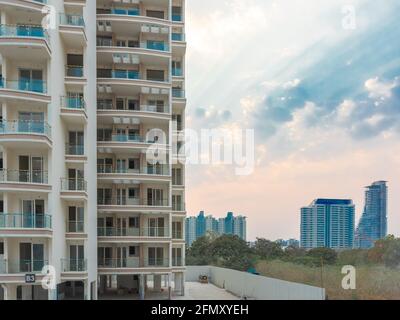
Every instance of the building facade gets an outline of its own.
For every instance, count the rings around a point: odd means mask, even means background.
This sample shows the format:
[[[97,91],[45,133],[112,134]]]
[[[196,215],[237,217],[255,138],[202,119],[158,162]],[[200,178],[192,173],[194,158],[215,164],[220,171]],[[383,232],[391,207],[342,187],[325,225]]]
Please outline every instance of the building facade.
[[[0,153],[0,299],[60,299],[67,298],[98,299],[98,294],[112,294],[123,289],[145,298],[149,289],[159,291],[162,285],[180,294],[184,294],[185,215],[185,171],[180,150],[185,117],[185,0],[99,1],[77,0],[5,0],[0,2],[0,44],[1,66],[0,96],[1,110]],[[41,285],[43,266],[54,266],[56,287],[45,291]],[[34,275],[34,283],[27,283],[26,275]]]
[[[186,233],[189,228],[191,231],[190,235],[187,233],[186,243],[189,247],[197,239],[204,236],[208,233],[212,233],[216,235],[225,235],[223,234],[235,235],[246,241],[247,235],[247,226],[246,217],[242,216],[234,216],[233,212],[228,212],[227,217],[217,219],[210,215],[205,216],[204,211],[200,211],[199,215],[196,217],[190,217],[186,218]]]
[[[388,190],[386,181],[378,181],[366,187],[365,196],[365,203],[363,212],[357,228],[355,242],[355,247],[366,249],[373,247],[375,241],[387,237],[387,206]]]
[[[330,199],[315,199],[309,206],[301,208],[301,218],[300,245],[302,248],[309,249],[321,247],[326,247],[339,250],[353,248],[354,240],[354,230],[355,208],[352,200]]]

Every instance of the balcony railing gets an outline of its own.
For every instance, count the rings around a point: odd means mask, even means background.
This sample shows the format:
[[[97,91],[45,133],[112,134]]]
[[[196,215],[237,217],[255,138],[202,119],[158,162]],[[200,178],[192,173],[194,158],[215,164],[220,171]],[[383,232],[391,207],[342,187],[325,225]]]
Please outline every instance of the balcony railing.
[[[7,260],[1,259],[0,260],[0,274],[6,274],[7,272]]]
[[[100,174],[133,174],[150,175],[154,175],[169,176],[171,171],[170,170],[170,166],[168,165],[160,165],[152,167],[142,167],[139,169],[117,168],[114,167],[116,166],[111,165],[98,165],[97,168],[97,172]]]
[[[99,197],[98,200],[98,205],[109,206],[138,206],[159,207],[169,207],[169,199],[164,199],[154,200],[150,199],[130,198],[126,197],[114,198],[103,198]]]
[[[101,268],[109,268],[113,269],[122,268],[139,268],[140,266],[140,261],[139,257],[137,258],[113,259],[109,258],[98,259],[98,267]]]
[[[158,142],[153,139],[154,140],[147,140],[139,135],[135,134],[114,134],[111,136],[111,140],[110,138],[101,140],[98,140],[98,142],[117,142],[136,143],[140,143],[153,144]],[[166,143],[161,143],[164,144]]]
[[[177,22],[181,22],[182,20],[182,15],[180,14],[172,14],[172,21]]]
[[[182,240],[183,238],[183,232],[180,230],[174,230],[172,233],[172,237],[173,239]]]
[[[184,203],[173,203],[172,206],[172,210],[175,211],[185,211],[185,207]]]
[[[47,171],[35,170],[30,171],[26,170],[15,170],[1,169],[0,172],[0,182],[11,182],[24,183],[47,184],[48,182],[48,173]]]
[[[183,76],[183,70],[180,68],[173,68],[172,71],[172,76],[180,77]]]
[[[40,273],[42,270],[44,266],[48,265],[48,261],[46,260],[31,260],[21,259],[19,260],[7,260],[7,272],[5,272],[9,274],[30,273]]]
[[[164,113],[168,113],[169,111],[169,107],[165,105],[164,106],[148,105],[139,105],[132,108],[117,109],[115,103],[114,105],[113,101],[107,100],[98,100],[97,103],[97,110],[113,110],[117,111],[140,112],[145,112]]]
[[[68,221],[67,224],[67,233],[84,233],[84,221]]]
[[[7,25],[1,24],[0,27],[0,37],[23,37],[42,38],[48,40],[49,36],[46,30],[44,30],[42,26],[37,25]]]
[[[169,228],[165,227],[160,228],[156,227],[151,227],[139,229],[140,228],[128,228],[106,227],[98,227],[98,236],[101,237],[150,237],[160,238],[169,237]]]
[[[172,89],[172,97],[175,98],[183,98],[181,99],[185,98],[185,91],[182,89]]]
[[[84,145],[80,145],[70,144],[67,143],[66,146],[66,151],[65,149],[66,155],[73,156],[83,156],[84,154]]]
[[[179,266],[184,266],[182,257],[172,257],[172,266],[181,267]]]
[[[128,43],[124,45],[125,44],[118,43],[118,44],[111,39],[98,37],[97,40],[97,46],[100,47],[115,47],[122,48],[138,48],[150,50],[161,51],[168,52],[170,49],[169,45],[164,41],[158,41],[150,40],[138,42],[137,41]]]
[[[65,96],[61,97],[61,106],[62,108],[71,109],[75,109],[82,110],[86,109],[86,105],[85,101],[82,97],[78,96]]]
[[[69,65],[67,66],[66,67],[66,75],[67,77],[82,78],[84,75],[84,70],[83,66],[75,66]]]
[[[27,213],[19,214],[15,213],[9,214],[0,213],[0,228],[7,229],[52,229],[52,217],[47,214],[37,214]]]
[[[172,33],[171,38],[172,36],[172,41],[185,41],[185,34],[181,33]]]
[[[12,90],[25,91],[37,93],[41,93],[46,94],[47,92],[47,84],[45,81],[41,80],[19,79],[21,80],[7,80],[2,78],[1,80],[0,78],[0,88],[3,88]]]
[[[36,121],[14,120],[4,120],[0,122],[0,134],[28,134],[43,135],[51,139],[51,129],[50,125],[46,122],[42,121]]]
[[[60,24],[63,25],[76,26],[80,27],[84,27],[85,26],[85,22],[83,16],[79,15],[64,14],[60,14]]]
[[[122,9],[116,8],[111,8],[111,14],[120,15],[137,16],[141,15],[140,14],[140,12],[139,8]]]
[[[61,181],[61,190],[64,191],[73,191],[86,192],[87,190],[87,183],[85,179],[62,178]]]
[[[169,267],[169,260],[161,258],[159,259],[153,259],[149,258],[148,260],[144,261],[143,265],[141,265],[139,256],[138,258],[110,259],[98,259],[98,268],[109,268],[113,269],[128,268],[138,268],[142,267],[146,268],[161,267]]]
[[[87,260],[85,259],[61,259],[61,264],[62,272],[86,272],[87,270]]]
[[[169,267],[169,259],[159,258],[149,258],[145,261],[144,266],[147,267]]]

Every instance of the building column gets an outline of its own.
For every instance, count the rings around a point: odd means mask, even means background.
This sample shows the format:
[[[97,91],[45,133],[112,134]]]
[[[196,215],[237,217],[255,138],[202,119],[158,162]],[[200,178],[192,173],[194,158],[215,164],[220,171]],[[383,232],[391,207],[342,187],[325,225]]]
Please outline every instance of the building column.
[[[2,285],[0,285],[3,290],[3,298],[4,300],[8,300],[8,289],[6,285],[0,284]]]
[[[154,278],[154,291],[156,291],[161,292],[162,280],[161,275],[155,275],[153,276]]]
[[[145,298],[145,277],[142,273],[139,277],[139,294],[140,300],[144,300]]]
[[[91,300],[91,288],[89,280],[85,280],[87,281],[84,281],[84,300]]]
[[[6,289],[7,289],[5,292],[5,300],[17,300],[17,285],[6,285]]]
[[[168,299],[171,300],[172,300],[172,295],[171,280],[172,275],[171,273],[167,275],[168,287]]]

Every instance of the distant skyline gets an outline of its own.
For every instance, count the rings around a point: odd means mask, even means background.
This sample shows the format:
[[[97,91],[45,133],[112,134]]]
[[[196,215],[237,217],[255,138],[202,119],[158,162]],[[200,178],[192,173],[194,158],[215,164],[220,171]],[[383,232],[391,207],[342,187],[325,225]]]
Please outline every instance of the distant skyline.
[[[237,177],[231,167],[190,165],[187,169],[187,210],[190,215],[203,210],[215,214],[229,210],[246,215],[248,219],[248,240],[254,240],[257,236],[272,239],[285,238],[299,238],[300,208],[313,198],[335,198],[352,199],[356,207],[356,225],[363,211],[364,187],[378,180],[388,181],[388,234],[400,235],[400,188],[400,22],[398,18],[400,2],[396,0],[379,1],[365,0],[344,1],[340,0],[289,0],[274,1],[258,0],[204,1],[187,0],[188,82],[187,93],[188,101],[186,127],[198,130],[205,128],[255,128],[256,148],[256,169],[251,176]],[[355,13],[354,29],[342,27],[350,3]]]

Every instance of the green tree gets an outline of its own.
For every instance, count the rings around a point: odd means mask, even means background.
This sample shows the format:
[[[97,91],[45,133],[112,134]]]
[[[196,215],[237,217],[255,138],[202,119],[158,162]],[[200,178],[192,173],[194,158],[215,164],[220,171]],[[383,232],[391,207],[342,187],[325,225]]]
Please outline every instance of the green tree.
[[[197,239],[197,240],[193,242],[191,246],[187,248],[186,255],[186,264],[189,265],[208,265],[212,262],[212,258],[210,254],[210,251],[211,241],[209,237],[201,237]]]
[[[336,251],[330,248],[320,247],[322,248],[314,248],[310,250],[307,252],[307,256],[316,259],[317,261],[321,261],[321,259],[324,264],[333,264],[335,263],[337,259],[337,255]]]
[[[388,243],[387,242],[388,246],[383,256],[383,260],[386,266],[390,268],[399,268],[400,266],[400,238],[396,239],[391,239]]]
[[[229,235],[222,235],[214,240],[211,244],[210,249],[212,260],[212,264],[217,266],[243,271],[245,271],[254,266],[254,258],[251,250],[246,242],[237,236]]]
[[[263,259],[276,259],[281,257],[284,255],[284,251],[278,243],[262,238],[257,238],[256,243],[255,241],[254,251],[256,255]]]

